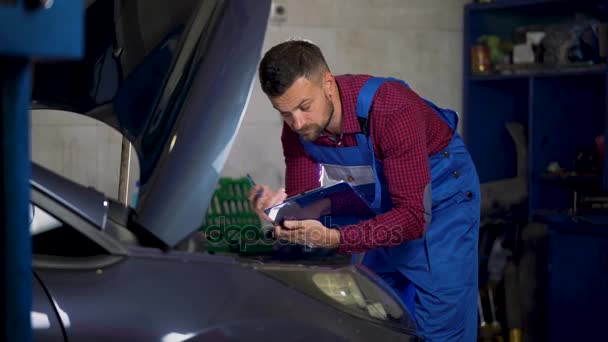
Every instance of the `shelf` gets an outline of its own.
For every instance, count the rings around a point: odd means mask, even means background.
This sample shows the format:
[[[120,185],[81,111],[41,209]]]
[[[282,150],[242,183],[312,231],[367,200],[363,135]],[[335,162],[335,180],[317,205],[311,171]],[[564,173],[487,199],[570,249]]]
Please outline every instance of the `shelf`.
[[[511,79],[522,79],[530,77],[530,75],[514,74],[505,75],[499,74],[490,74],[488,75],[472,75],[467,78],[469,79],[467,80],[476,82],[485,81],[510,80]]]
[[[548,174],[544,174],[540,175],[540,179],[547,182],[569,189],[574,190],[596,190],[600,188],[602,179],[601,175],[587,175],[567,176],[563,176]]]
[[[500,74],[478,75],[469,74],[469,80],[477,82],[482,81],[490,81],[514,79],[551,77],[581,76],[588,75],[595,75],[608,74],[608,67],[605,65],[596,65],[598,66],[582,67],[575,67],[560,69],[546,69],[523,71],[511,74]]]
[[[590,231],[604,233],[604,234],[608,233],[608,215],[599,213],[595,213],[583,212],[577,215],[567,210],[534,210],[531,214],[531,218],[536,221],[548,224],[558,224],[557,226],[553,226],[554,229],[558,229],[562,231],[581,232],[588,232]],[[587,229],[583,231],[580,229],[585,226]]]
[[[564,0],[500,0],[496,0],[489,3],[471,3],[465,5],[465,10],[474,11],[496,10],[507,9],[515,9],[528,6],[544,6],[565,5],[563,4],[570,5],[574,3],[572,1]],[[585,0],[580,2],[584,4]],[[594,2],[589,2],[592,4]]]

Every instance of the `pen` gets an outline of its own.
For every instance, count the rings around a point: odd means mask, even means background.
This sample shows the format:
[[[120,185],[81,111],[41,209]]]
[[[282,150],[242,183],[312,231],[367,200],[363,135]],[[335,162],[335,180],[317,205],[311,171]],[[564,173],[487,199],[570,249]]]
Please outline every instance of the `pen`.
[[[248,175],[246,175],[249,181],[251,186],[254,187],[257,185],[255,181],[253,179],[249,173],[246,174]],[[256,197],[260,198],[263,194],[263,190],[261,189],[256,193]]]

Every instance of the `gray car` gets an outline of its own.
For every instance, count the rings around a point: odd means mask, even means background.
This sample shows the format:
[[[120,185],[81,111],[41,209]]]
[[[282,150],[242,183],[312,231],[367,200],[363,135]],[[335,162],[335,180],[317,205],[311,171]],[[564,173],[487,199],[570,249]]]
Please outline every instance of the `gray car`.
[[[32,318],[33,338],[38,341],[241,341],[270,340],[293,341],[383,341],[416,339],[413,320],[399,299],[377,276],[358,266],[320,265],[257,260],[176,250],[177,246],[197,236],[226,158],[246,108],[260,55],[270,8],[269,0],[143,1],[96,0],[87,10],[87,46],[84,61],[37,65],[33,91],[34,107],[67,110],[91,116],[116,128],[131,141],[138,154],[140,167],[140,190],[136,208],[126,207],[92,188],[81,186],[34,163],[31,182],[31,227],[34,269]],[[143,35],[145,24],[153,22],[154,39]],[[160,24],[149,18],[164,13]]]

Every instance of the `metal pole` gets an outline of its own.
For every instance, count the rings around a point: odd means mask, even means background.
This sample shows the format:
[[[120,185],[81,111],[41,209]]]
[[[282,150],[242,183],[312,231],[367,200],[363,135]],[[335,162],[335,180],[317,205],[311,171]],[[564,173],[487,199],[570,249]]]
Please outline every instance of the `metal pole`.
[[[0,194],[1,198],[0,207],[0,302],[4,304],[4,318],[0,332],[0,341],[32,341],[30,317],[32,294],[31,245],[29,230],[29,217],[28,213],[30,193],[29,182],[31,171],[30,161],[29,116],[31,71],[29,61],[23,58],[0,57]]]
[[[123,137],[122,142],[119,181],[118,199],[126,205],[130,205],[130,194],[129,192],[130,178],[131,146],[129,140]]]

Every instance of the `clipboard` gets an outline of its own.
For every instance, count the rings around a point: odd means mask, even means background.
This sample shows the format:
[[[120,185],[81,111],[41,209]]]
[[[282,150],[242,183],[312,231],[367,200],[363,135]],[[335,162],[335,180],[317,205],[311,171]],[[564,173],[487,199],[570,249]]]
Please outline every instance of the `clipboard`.
[[[318,188],[290,198],[282,203],[266,209],[265,212],[275,224],[280,225],[286,220],[318,220],[328,227],[352,224],[375,217],[376,213],[362,197],[347,182],[340,182],[330,186]]]

